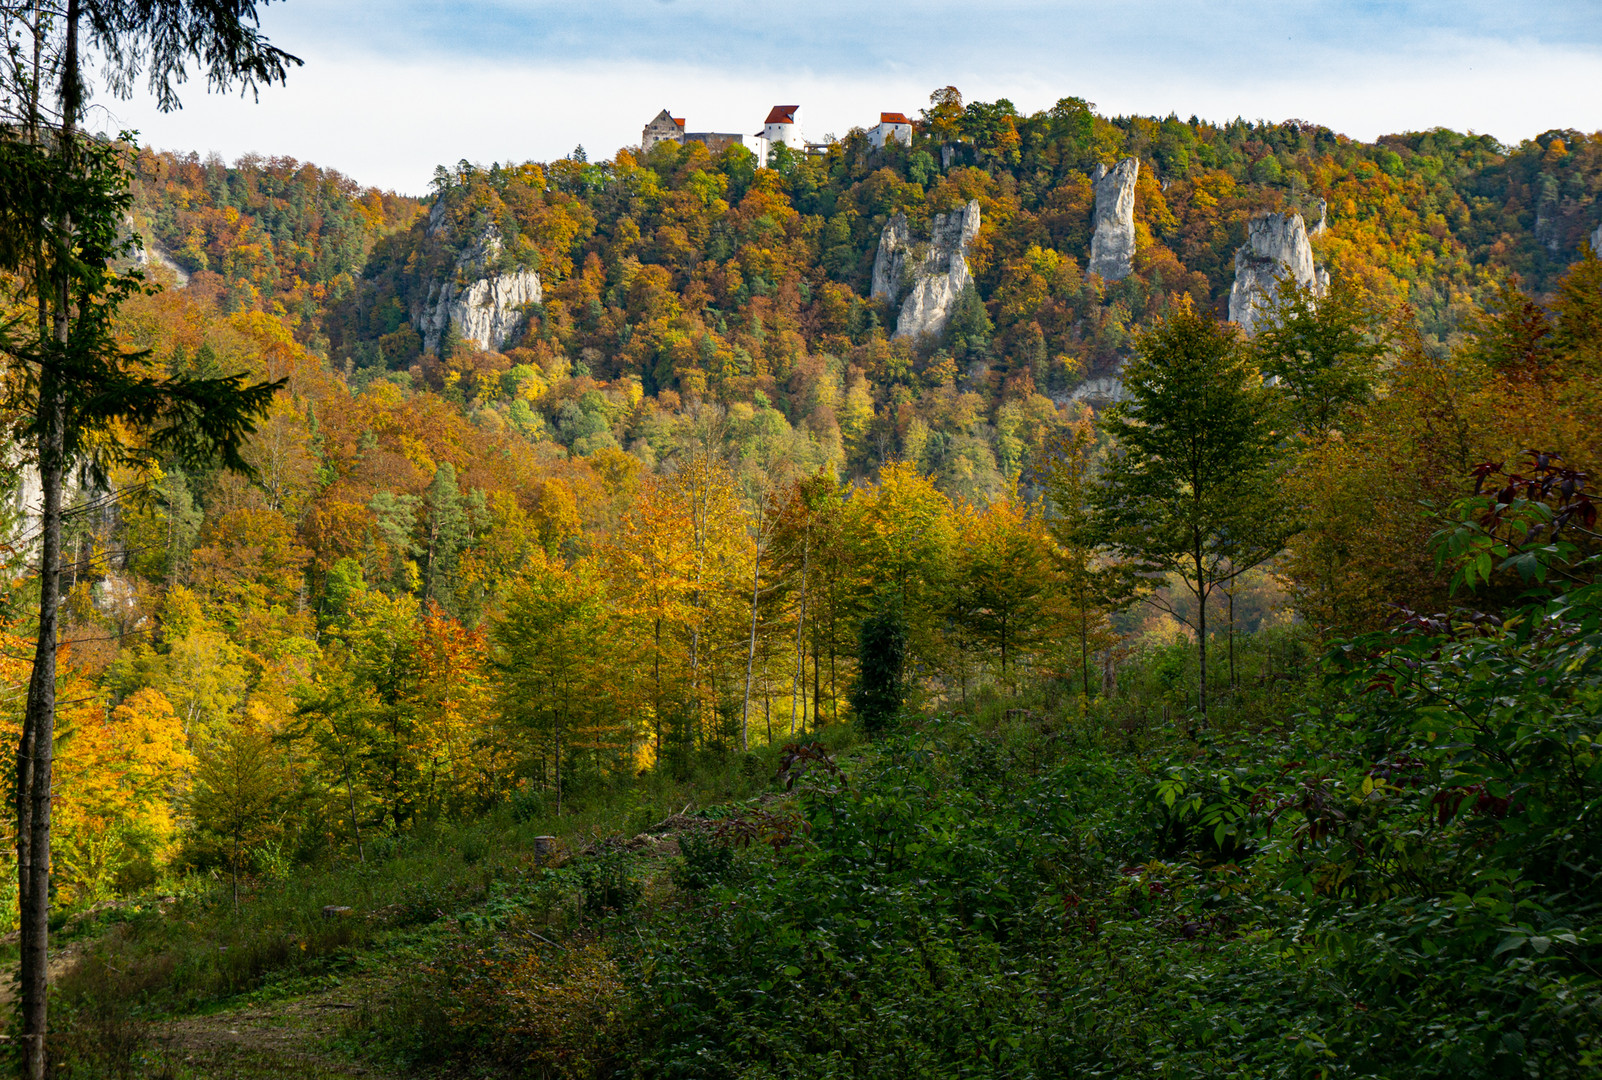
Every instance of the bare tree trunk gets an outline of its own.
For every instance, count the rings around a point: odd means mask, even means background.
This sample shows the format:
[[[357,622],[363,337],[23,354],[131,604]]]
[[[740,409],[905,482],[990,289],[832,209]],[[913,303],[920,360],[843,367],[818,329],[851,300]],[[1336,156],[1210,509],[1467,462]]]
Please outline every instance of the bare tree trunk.
[[[804,540],[802,578],[798,615],[796,642],[796,672],[793,683],[791,721],[791,736],[796,733],[796,713],[801,712],[801,729],[805,729],[806,694],[805,689],[805,641],[804,634],[806,615],[807,585],[809,558],[809,533]]]
[[[1087,699],[1091,696],[1089,677],[1090,677],[1088,653],[1088,612],[1083,605],[1083,597],[1080,614],[1080,635],[1082,670],[1082,682],[1084,694]]]
[[[1229,676],[1231,691],[1238,687],[1235,652],[1235,631],[1236,627],[1234,610],[1235,580],[1231,579],[1229,587],[1226,591],[1228,606],[1228,654]]]
[[[40,473],[43,492],[39,627],[17,764],[17,839],[20,919],[20,985],[26,1075],[32,1080],[43,1080],[45,1073],[44,1041],[47,1031],[49,882],[51,866],[50,832],[58,615],[60,603],[60,542],[64,405],[57,380],[48,371],[41,380],[40,421]]]
[[[835,723],[839,723],[837,683],[837,665],[835,609],[836,605],[834,589],[832,585],[829,591],[829,616],[828,621],[831,701],[831,720]]]
[[[353,829],[353,833],[358,852],[359,862],[365,864],[365,856],[360,834],[356,803],[354,797],[354,791],[348,759],[345,768],[345,776]]]
[[[762,553],[760,539],[761,524],[759,518],[758,529],[759,534],[755,552],[753,572],[753,586],[751,608],[751,623],[744,697],[741,726],[741,751],[748,751],[748,724],[754,663],[757,640],[759,586],[760,565]]]
[[[1194,558],[1196,569],[1198,608],[1199,701],[1199,709],[1202,726],[1206,727],[1208,716],[1207,658],[1207,592],[1205,587],[1203,558],[1198,548]]]
[[[816,624],[814,623],[812,638],[813,694],[813,709],[812,714],[814,731],[821,727],[821,686],[820,663],[820,649],[816,631]]]
[[[23,1071],[28,1080],[46,1080],[48,1023],[48,933],[51,859],[50,842],[56,667],[60,597],[62,488],[64,483],[66,404],[64,390],[55,371],[45,368],[40,375],[38,455],[42,494],[39,626],[18,758],[17,787],[20,948],[19,981],[23,1027]],[[77,50],[79,0],[67,0],[62,92],[63,127],[57,151],[71,165],[76,116],[81,104]],[[57,250],[51,263],[36,266],[41,294],[53,293],[52,331],[57,344],[64,348],[69,342],[70,299],[66,251]],[[53,222],[61,247],[70,246],[70,220]]]
[[[659,763],[662,752],[662,700],[661,677],[662,621],[659,617],[654,620],[654,652],[653,661],[655,696],[655,710],[653,719],[655,742],[655,758]]]

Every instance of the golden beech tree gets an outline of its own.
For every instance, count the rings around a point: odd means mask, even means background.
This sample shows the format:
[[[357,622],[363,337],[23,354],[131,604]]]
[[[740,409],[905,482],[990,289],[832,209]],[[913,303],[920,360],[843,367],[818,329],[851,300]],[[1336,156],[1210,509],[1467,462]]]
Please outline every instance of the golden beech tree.
[[[845,505],[846,530],[855,568],[855,596],[858,618],[882,594],[893,594],[906,616],[910,651],[932,662],[937,658],[937,615],[956,534],[952,504],[929,479],[909,463],[897,462],[882,468],[877,485],[857,490]]]
[[[1016,681],[1018,664],[1038,646],[1048,631],[1051,600],[1058,584],[1052,563],[1054,552],[1050,535],[1038,514],[1015,497],[996,501],[983,509],[967,506],[957,513],[954,563],[945,583],[946,611],[967,637],[997,658],[1001,679]]]
[[[675,484],[654,478],[643,484],[633,507],[624,516],[612,541],[605,549],[606,564],[623,616],[643,629],[649,668],[647,710],[653,735],[653,753],[659,756],[663,751],[664,723],[687,682],[687,671],[676,643],[687,635],[692,612],[693,578],[696,560],[688,502]]]
[[[489,632],[494,647],[490,662],[501,714],[507,724],[522,733],[525,750],[553,793],[556,814],[563,810],[564,779],[576,763],[593,767],[633,758],[633,728],[616,707],[625,696],[613,661],[619,640],[601,576],[594,564],[581,560],[570,568],[538,556],[511,588]]]
[[[432,604],[423,620],[418,642],[418,750],[426,791],[424,798],[434,815],[489,805],[506,773],[508,752],[504,733],[499,729],[487,667],[487,640],[483,628],[468,629]]]
[[[57,826],[57,890],[64,904],[111,899],[119,886],[149,882],[165,860],[176,837],[174,803],[182,798],[194,763],[181,722],[166,698],[154,689],[139,690],[109,713],[95,702],[91,686],[76,672],[69,674],[70,704],[62,709],[59,722]]]

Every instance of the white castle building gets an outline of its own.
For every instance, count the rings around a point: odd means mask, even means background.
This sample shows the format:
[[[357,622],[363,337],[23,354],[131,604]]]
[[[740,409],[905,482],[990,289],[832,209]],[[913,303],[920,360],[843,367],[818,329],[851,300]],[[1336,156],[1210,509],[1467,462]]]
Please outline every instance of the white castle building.
[[[670,142],[681,145],[691,142],[703,142],[715,155],[731,145],[747,146],[764,166],[773,148],[782,145],[799,154],[822,151],[823,144],[807,143],[801,128],[800,119],[801,106],[796,105],[776,105],[771,108],[760,131],[747,138],[739,134],[712,132],[686,132],[686,120],[674,117],[666,108],[642,128],[642,152],[649,152],[657,143]],[[892,141],[911,146],[914,125],[903,113],[881,111],[879,124],[866,132],[870,142],[877,149]]]
[[[912,122],[900,112],[881,112],[879,124],[867,132],[869,141],[876,148],[882,148],[888,142],[895,141],[910,147],[912,140]]]

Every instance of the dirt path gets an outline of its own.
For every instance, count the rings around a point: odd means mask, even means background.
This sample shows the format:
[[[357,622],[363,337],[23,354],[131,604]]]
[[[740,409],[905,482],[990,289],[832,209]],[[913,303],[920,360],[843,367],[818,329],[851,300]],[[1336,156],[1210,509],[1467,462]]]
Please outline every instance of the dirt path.
[[[343,986],[331,991],[287,1000],[247,1005],[208,1015],[188,1017],[159,1026],[153,1033],[164,1057],[176,1067],[205,1080],[265,1080],[270,1077],[315,1080],[393,1080],[392,1074],[365,1064],[348,1061],[330,1047],[362,1002],[358,988]]]
[[[61,948],[48,950],[48,979],[52,985],[74,964],[85,949],[85,942],[74,940]],[[0,1017],[9,1016],[11,1006],[17,996],[20,961],[13,960],[0,965]],[[0,1028],[5,1023],[0,1020]]]
[[[357,984],[295,998],[243,1005],[215,1013],[144,1025],[144,1042],[150,1049],[145,1055],[150,1077],[173,1076],[193,1080],[397,1080],[390,1072],[347,1059],[330,1045],[341,1035],[368,991]],[[86,940],[75,940],[50,953],[50,978],[53,983],[69,970],[90,945]],[[15,997],[17,961],[0,966],[0,1015],[5,1015]]]

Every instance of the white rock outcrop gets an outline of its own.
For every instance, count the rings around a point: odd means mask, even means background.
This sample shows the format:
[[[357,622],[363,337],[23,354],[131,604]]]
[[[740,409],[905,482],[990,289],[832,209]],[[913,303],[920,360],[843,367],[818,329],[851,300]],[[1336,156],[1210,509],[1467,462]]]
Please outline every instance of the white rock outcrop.
[[[901,305],[894,336],[913,337],[942,333],[959,296],[972,279],[965,256],[982,223],[978,202],[972,199],[962,210],[936,216],[927,245],[913,245],[905,219],[899,216],[887,224],[876,259],[873,296],[880,297],[881,270],[886,290],[882,297],[893,303],[900,294],[899,284],[910,277]]]
[[[425,299],[413,304],[412,319],[427,352],[436,352],[447,328],[452,326],[461,338],[487,350],[500,351],[523,321],[526,306],[542,300],[542,289],[538,273],[529,269],[493,274],[487,271],[497,260],[502,249],[500,234],[492,228],[483,234],[476,246],[459,257],[452,278],[431,284]],[[430,214],[430,234],[449,230],[439,201]]]
[[[1321,295],[1328,289],[1328,273],[1315,265],[1306,227],[1302,215],[1264,212],[1254,217],[1248,225],[1247,242],[1238,250],[1235,260],[1235,278],[1229,301],[1229,319],[1241,326],[1248,336],[1252,336],[1265,318],[1271,317],[1275,293],[1282,281],[1291,279]]]
[[[1590,242],[1593,250],[1598,257],[1602,259],[1602,224],[1599,224],[1597,228],[1590,238]]]
[[[1135,250],[1134,202],[1139,159],[1125,157],[1110,170],[1099,163],[1092,174],[1095,196],[1094,226],[1088,271],[1108,281],[1120,280],[1132,273]]]
[[[136,267],[147,268],[153,265],[167,269],[175,275],[177,288],[184,288],[189,282],[190,274],[175,261],[155,240],[147,239],[142,246],[136,248],[133,254],[133,261]]]
[[[1057,404],[1081,402],[1088,404],[1095,408],[1101,408],[1126,400],[1127,392],[1118,373],[1091,377],[1084,380],[1071,391],[1056,400]]]
[[[6,523],[10,531],[2,539],[28,555],[36,552],[41,541],[43,510],[43,495],[42,478],[36,464],[22,458],[19,448],[14,443],[2,455],[5,467],[16,470],[16,489],[11,497]],[[78,469],[67,469],[63,475],[62,504],[65,509],[80,503],[83,489]],[[102,517],[109,511],[101,510]]]
[[[874,263],[870,299],[894,304],[900,295],[906,256],[911,247],[910,229],[905,213],[897,213],[887,223],[881,237]]]

